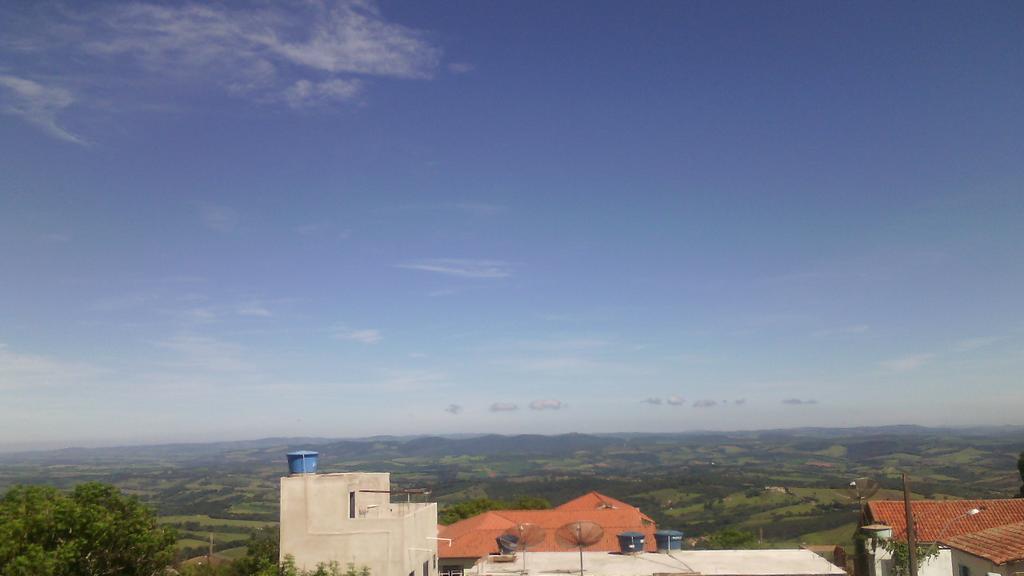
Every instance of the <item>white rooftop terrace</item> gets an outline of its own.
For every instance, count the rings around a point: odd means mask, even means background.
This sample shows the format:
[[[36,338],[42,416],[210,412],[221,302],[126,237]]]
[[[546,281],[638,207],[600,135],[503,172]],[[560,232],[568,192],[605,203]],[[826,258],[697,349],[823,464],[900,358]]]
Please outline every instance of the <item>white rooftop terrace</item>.
[[[584,574],[594,576],[708,575],[712,576],[844,576],[846,572],[809,550],[792,549],[774,550],[719,550],[673,551],[669,553],[646,553],[635,555],[601,552],[583,552]],[[579,554],[575,551],[561,552],[527,552],[526,557],[527,574],[538,576],[579,574]],[[490,557],[465,573],[491,576],[523,574],[523,554],[519,553],[514,562],[495,562]]]

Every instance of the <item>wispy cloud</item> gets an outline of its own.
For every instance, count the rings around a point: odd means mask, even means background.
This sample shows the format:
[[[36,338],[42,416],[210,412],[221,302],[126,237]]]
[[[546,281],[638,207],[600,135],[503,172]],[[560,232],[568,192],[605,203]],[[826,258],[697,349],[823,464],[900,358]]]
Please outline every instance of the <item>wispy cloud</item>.
[[[460,414],[463,410],[463,406],[456,404],[450,404],[445,408],[445,412],[455,415]]]
[[[746,398],[741,398],[734,400],[733,404],[736,406],[741,406],[745,405],[747,401]]]
[[[997,337],[977,337],[960,340],[954,344],[954,349],[959,352],[967,352],[990,346],[1001,339]]]
[[[492,278],[504,278],[511,275],[511,265],[507,262],[496,260],[462,259],[444,258],[440,259],[426,259],[395,265],[399,268],[429,272],[458,277],[487,279]]]
[[[642,403],[652,405],[662,405],[662,399],[657,397],[649,397],[641,401]]]
[[[531,410],[539,411],[550,410],[560,410],[566,407],[565,403],[559,400],[547,399],[540,400],[535,400],[530,403],[529,406]]]
[[[705,399],[703,400],[698,400],[693,402],[693,408],[697,408],[701,409],[708,408],[712,408],[718,405],[718,402],[714,400]]]
[[[915,370],[930,362],[936,355],[929,353],[923,353],[904,356],[884,361],[879,364],[883,367],[888,370],[896,372],[906,372]]]
[[[202,224],[208,229],[219,232],[229,232],[235,229],[238,224],[238,215],[234,209],[224,206],[208,204],[199,206],[199,217]]]
[[[354,329],[346,327],[340,327],[335,329],[332,335],[335,339],[359,342],[365,344],[374,344],[379,342],[384,338],[378,329]]]
[[[232,5],[211,3],[146,3],[83,5],[39,10],[37,20],[26,22],[20,38],[10,38],[5,44],[22,52],[47,53],[52,62],[58,55],[75,62],[74,73],[84,69],[99,78],[105,71],[107,61],[132,64],[136,70],[155,83],[172,79],[179,84],[216,85],[231,95],[248,97],[259,102],[282,102],[294,108],[349,100],[359,95],[367,78],[428,79],[436,74],[443,52],[424,32],[387,20],[374,0],[331,0]],[[36,117],[56,135],[72,142],[79,139],[50,122],[53,114]],[[68,94],[54,92],[48,109],[63,108],[72,102]],[[127,77],[122,66],[119,79]]]
[[[244,303],[238,306],[236,312],[239,316],[250,317],[270,317],[274,315],[272,313],[263,303],[253,301]]]
[[[447,65],[448,70],[453,74],[465,74],[470,72],[474,70],[475,66],[473,64],[465,62],[452,62]]]
[[[677,395],[673,395],[667,398],[667,404],[674,406],[681,406],[685,404],[685,399]]]
[[[285,92],[285,101],[293,108],[301,108],[321,105],[333,101],[344,101],[353,99],[361,92],[363,84],[357,80],[336,79],[318,82],[301,79],[292,84]]]
[[[518,410],[518,405],[514,403],[504,402],[496,402],[491,404],[489,408],[490,412],[507,412],[514,411]]]
[[[84,140],[58,124],[56,116],[74,103],[75,99],[71,92],[63,88],[43,85],[30,79],[9,75],[0,75],[0,111],[19,117],[39,128],[51,136],[66,142],[82,145],[87,144]]]
[[[788,398],[781,400],[782,404],[789,405],[798,406],[815,405],[818,403],[817,400],[813,399]]]
[[[209,336],[197,334],[179,334],[163,340],[157,343],[158,347],[175,353],[176,359],[168,366],[174,369],[207,373],[211,372],[226,373],[246,373],[252,371],[253,367],[244,356],[244,350],[240,345]]]
[[[816,338],[825,338],[847,336],[862,334],[867,333],[871,327],[865,324],[858,324],[856,325],[843,326],[818,330],[812,333],[812,336]]]
[[[80,386],[87,380],[93,378],[102,372],[99,368],[82,363],[69,362],[45,356],[14,351],[0,341],[0,390],[27,389],[37,389],[58,386]]]

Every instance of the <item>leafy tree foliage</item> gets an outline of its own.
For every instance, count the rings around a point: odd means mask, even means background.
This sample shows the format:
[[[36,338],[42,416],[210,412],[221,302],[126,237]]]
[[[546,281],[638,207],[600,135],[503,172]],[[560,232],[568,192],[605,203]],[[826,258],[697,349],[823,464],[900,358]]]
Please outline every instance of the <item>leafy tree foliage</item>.
[[[1018,459],[1017,465],[1018,469],[1021,479],[1022,484],[1018,492],[1018,496],[1016,497],[1024,498],[1024,452],[1021,452]]]
[[[519,509],[534,510],[547,509],[551,507],[550,502],[546,499],[534,497],[520,497],[512,501],[500,500],[495,500],[484,498],[471,500],[448,506],[439,512],[439,523],[446,525],[489,511]]]
[[[907,543],[892,539],[883,541],[882,547],[890,553],[892,561],[892,572],[893,576],[909,576],[909,547]],[[916,564],[919,569],[928,559],[938,556],[938,550],[936,546],[926,546],[916,545]]]
[[[759,545],[756,537],[754,533],[736,529],[728,528],[717,532],[709,536],[707,540],[709,547],[713,549],[746,549],[757,548]]]
[[[50,487],[34,486],[14,486],[0,500],[0,573],[4,576],[83,576],[104,575],[151,576],[169,565],[173,557],[174,531],[158,525],[153,511],[133,497],[124,495],[113,486],[92,482],[79,485],[69,494]]]

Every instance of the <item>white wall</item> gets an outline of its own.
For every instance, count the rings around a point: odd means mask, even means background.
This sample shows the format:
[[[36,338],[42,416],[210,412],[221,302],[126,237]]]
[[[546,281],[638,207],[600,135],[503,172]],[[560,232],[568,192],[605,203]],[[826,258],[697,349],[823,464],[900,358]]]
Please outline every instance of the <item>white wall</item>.
[[[960,550],[952,550],[952,556],[953,568],[957,576],[959,575],[960,566],[966,566],[970,571],[970,576],[984,576],[988,573],[992,573],[999,574],[1003,576],[1012,576],[1018,572],[1024,572],[1024,562],[1010,563],[1002,565],[996,565],[989,560],[981,558]]]
[[[937,556],[932,557],[922,563],[918,569],[918,576],[958,576],[953,570],[953,566],[950,549],[943,547],[939,547]],[[869,555],[874,550],[874,559],[870,564],[873,576],[893,576],[891,554],[885,550],[879,541],[873,547],[870,539],[867,544]]]
[[[411,573],[421,576],[423,563],[428,562],[428,576],[436,576],[435,562],[437,541],[432,539],[436,534],[437,511],[436,504],[390,504],[390,494],[359,492],[359,490],[388,490],[390,486],[389,474],[352,473],[290,476],[281,479],[281,558],[291,555],[301,569],[314,569],[318,563],[337,562],[343,569],[350,563],[358,567],[367,566],[374,576],[406,576]],[[349,499],[352,491],[356,492],[356,518],[350,518]]]

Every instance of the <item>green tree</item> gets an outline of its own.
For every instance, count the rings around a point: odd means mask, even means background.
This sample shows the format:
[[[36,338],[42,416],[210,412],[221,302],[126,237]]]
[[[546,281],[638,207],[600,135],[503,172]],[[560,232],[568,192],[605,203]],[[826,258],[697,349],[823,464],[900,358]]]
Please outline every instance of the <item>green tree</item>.
[[[907,543],[896,540],[885,540],[882,545],[884,549],[890,553],[892,561],[892,569],[891,574],[894,576],[909,576],[909,547]],[[916,545],[916,562],[918,569],[922,565],[929,559],[938,555],[938,550],[936,546],[926,546]]]
[[[747,549],[759,547],[756,536],[751,532],[730,528],[726,528],[713,534],[708,537],[708,544],[711,549]]]
[[[103,575],[150,576],[168,566],[173,559],[175,536],[173,529],[158,526],[154,512],[133,497],[123,495],[113,486],[93,482],[79,485],[69,494],[50,487],[34,486],[14,486],[0,500],[0,573],[4,576],[84,576]]]
[[[543,498],[524,496],[511,501],[495,500],[484,498],[470,500],[447,506],[439,512],[439,523],[446,525],[451,524],[460,520],[472,517],[485,512],[495,510],[528,509],[534,510],[550,508],[550,502]]]
[[[247,543],[247,551],[246,556],[235,561],[231,564],[232,572],[235,576],[250,576],[271,573],[276,574],[278,568],[279,550],[279,530],[277,526],[259,529],[251,534]]]
[[[1021,452],[1018,459],[1017,465],[1019,474],[1021,478],[1022,483],[1018,493],[1017,497],[1024,498],[1024,452]]]

